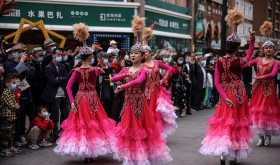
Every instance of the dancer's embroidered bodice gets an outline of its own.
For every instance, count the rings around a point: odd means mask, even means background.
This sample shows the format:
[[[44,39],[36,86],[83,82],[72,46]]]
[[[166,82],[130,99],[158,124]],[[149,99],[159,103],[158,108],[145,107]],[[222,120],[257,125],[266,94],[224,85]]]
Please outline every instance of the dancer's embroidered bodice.
[[[277,73],[279,68],[279,64],[274,60],[266,64],[263,64],[263,58],[258,58],[249,62],[250,65],[253,66],[257,66],[257,74],[256,76],[260,78],[258,80],[257,78],[253,85],[252,90],[252,94],[255,92],[259,84],[260,86],[261,84],[263,94],[265,97],[269,97],[271,94],[273,85],[275,84],[275,80],[274,77],[275,77]]]
[[[222,104],[223,100],[225,100],[227,97],[226,93],[228,89],[230,89],[235,99],[238,104],[242,104],[244,102],[245,90],[243,82],[241,81],[242,67],[244,65],[249,65],[248,61],[251,57],[253,53],[255,39],[253,37],[250,42],[250,44],[248,52],[246,56],[247,57],[242,58],[232,57],[220,57],[217,62],[215,69],[215,85],[217,89],[220,94],[220,102],[218,103]]]
[[[241,70],[242,72],[241,65],[241,59],[236,57],[230,57],[228,58],[224,57],[220,57],[217,63],[217,67],[220,73],[221,82],[223,90],[223,91],[227,91],[230,87],[230,89],[235,99],[238,104],[242,104],[244,100],[245,93],[245,89],[243,84],[241,80]],[[219,100],[222,101],[222,99]]]
[[[125,89],[125,100],[123,106],[123,108],[120,114],[122,116],[127,106],[129,100],[130,100],[132,109],[136,118],[139,119],[137,118],[141,117],[143,109],[144,109],[144,104],[145,96],[144,91],[145,83],[142,83],[146,80],[147,76],[146,72],[144,69],[140,69],[137,71],[133,73],[128,70],[131,68],[126,67],[117,75],[113,77],[112,77],[111,81],[114,82],[124,79],[125,83],[126,84],[120,85],[120,87]]]
[[[101,68],[95,67],[91,67],[87,68],[76,68],[72,74],[72,75],[67,85],[66,89],[71,103],[75,102],[76,107],[78,107],[79,104],[82,99],[82,98],[86,97],[93,112],[97,112],[98,110],[98,104],[97,106],[98,101],[98,97],[95,89],[96,79],[99,74],[104,73],[104,72]],[[75,100],[74,100],[71,87],[75,81],[76,80],[77,80],[79,87],[79,89],[75,98]]]
[[[159,87],[160,75],[160,68],[164,69],[166,70],[166,74],[163,76],[162,80],[163,82],[166,81],[172,72],[172,67],[169,66],[161,62],[155,60],[154,62],[154,66],[152,67],[146,66],[148,65],[143,64],[143,68],[146,70],[147,74],[147,79],[145,89],[145,95],[148,100],[149,100],[153,92],[154,87],[155,85]]]

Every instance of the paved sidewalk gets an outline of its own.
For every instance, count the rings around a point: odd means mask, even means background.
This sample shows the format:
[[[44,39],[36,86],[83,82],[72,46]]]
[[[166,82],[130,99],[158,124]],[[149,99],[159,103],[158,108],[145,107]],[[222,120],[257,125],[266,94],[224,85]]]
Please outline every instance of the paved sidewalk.
[[[204,137],[203,133],[207,128],[206,121],[214,114],[214,110],[205,110],[201,111],[195,112],[191,116],[187,116],[184,118],[178,118],[177,121],[179,127],[176,132],[172,135],[168,137],[168,145],[171,150],[171,154],[174,160],[168,165],[219,165],[219,158],[213,158],[202,156],[198,151],[201,142]],[[62,156],[56,154],[52,151],[53,147],[51,148],[44,148],[34,151],[27,148],[23,148],[23,153],[19,155],[9,158],[0,157],[0,165],[78,165],[82,164],[80,158],[76,157]],[[241,160],[241,165],[280,165],[280,137],[272,137],[272,143],[270,147],[256,147],[256,145],[258,138],[254,136],[254,142],[252,146],[253,150],[248,159],[244,160]],[[112,159],[112,154],[100,157],[98,157],[95,162],[86,164],[99,165],[120,165],[121,163],[117,161]]]

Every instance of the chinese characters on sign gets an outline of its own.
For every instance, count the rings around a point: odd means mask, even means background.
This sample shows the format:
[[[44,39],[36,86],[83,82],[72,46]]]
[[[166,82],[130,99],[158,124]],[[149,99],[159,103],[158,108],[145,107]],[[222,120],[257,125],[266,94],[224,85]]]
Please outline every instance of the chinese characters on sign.
[[[100,13],[100,21],[109,21],[120,22],[124,22],[127,20],[123,18],[122,19],[122,14],[116,13]]]
[[[168,27],[176,29],[180,29],[179,24],[178,22],[170,21],[171,22],[167,21],[169,20],[159,19],[159,21],[158,25],[164,27]]]
[[[17,9],[16,10],[16,11],[5,15],[3,16],[16,17],[21,17],[21,11]]]
[[[53,18],[59,19],[63,19],[63,16],[61,11],[55,11],[57,12],[51,11],[38,11],[38,12],[31,10],[30,9],[27,13],[27,17],[32,18],[42,18],[55,19]],[[21,13],[22,14],[20,9],[15,10],[17,11],[4,15],[4,16],[11,17],[21,17]]]

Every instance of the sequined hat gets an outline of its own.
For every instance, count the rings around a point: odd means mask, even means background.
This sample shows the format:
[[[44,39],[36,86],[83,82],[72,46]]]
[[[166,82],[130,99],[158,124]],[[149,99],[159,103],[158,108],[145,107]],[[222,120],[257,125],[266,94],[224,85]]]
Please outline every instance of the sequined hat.
[[[138,51],[144,53],[145,53],[145,49],[143,47],[140,43],[137,43],[131,47],[131,51]]]

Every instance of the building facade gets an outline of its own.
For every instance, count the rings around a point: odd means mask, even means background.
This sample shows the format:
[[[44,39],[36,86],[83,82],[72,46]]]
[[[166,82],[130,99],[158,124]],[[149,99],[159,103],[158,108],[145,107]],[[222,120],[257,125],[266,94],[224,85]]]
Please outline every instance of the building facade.
[[[1,35],[7,35],[16,31],[19,27],[21,19],[24,18],[35,23],[41,20],[44,22],[46,29],[51,30],[67,37],[66,46],[69,47],[73,47],[78,43],[73,37],[73,29],[72,25],[76,23],[83,22],[89,26],[90,38],[90,44],[95,43],[101,44],[105,50],[109,47],[109,40],[115,39],[118,43],[118,47],[124,49],[129,49],[135,40],[131,28],[131,22],[133,18],[132,15],[138,15],[141,8],[141,0],[84,0],[80,1],[68,0],[43,0],[45,1],[30,0],[26,1],[18,0],[19,2],[12,8],[16,8],[16,12],[3,16],[0,23]],[[190,34],[190,22],[192,18],[189,14],[189,11],[186,0],[146,0],[146,4],[144,6],[146,21],[146,26],[149,26],[155,22],[154,31],[154,36],[149,44],[152,46],[153,50],[159,49],[162,44],[165,43],[175,51],[190,51],[190,42],[192,38]],[[44,36],[37,28],[33,28],[33,29],[22,34],[19,40],[31,47],[39,46],[43,44]],[[52,39],[59,43],[61,41],[55,37],[50,35]],[[11,38],[8,42],[13,42]],[[28,27],[27,23],[24,27]]]
[[[280,23],[279,25],[280,17],[280,0],[267,0],[263,1],[257,0],[255,1],[254,2],[254,8],[253,17],[258,19],[254,19],[253,26],[257,28],[255,28],[257,37],[256,36],[256,41],[260,46],[264,41],[265,43],[266,38],[260,34],[259,29],[261,25],[262,25],[264,21],[269,21],[273,23],[273,31],[270,37],[271,37],[271,39],[279,50],[280,40],[279,41],[280,36]]]
[[[197,0],[196,6],[195,23],[195,36],[194,34],[195,46],[196,50],[199,54],[211,52],[215,54],[217,54],[220,52],[221,34],[222,9],[222,0]]]
[[[259,29],[255,29],[255,27],[253,27],[253,15],[254,7],[253,5],[254,1],[252,0],[236,0],[232,2],[231,1],[233,7],[236,8],[238,8],[243,12],[244,16],[244,22],[240,25],[238,26],[237,33],[240,36],[241,40],[241,46],[245,45],[245,44],[250,42],[248,42],[250,39],[250,34],[248,31],[249,28],[252,32],[253,30],[257,31]],[[257,16],[256,18],[258,18]],[[233,30],[232,28],[231,30]]]

